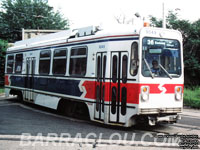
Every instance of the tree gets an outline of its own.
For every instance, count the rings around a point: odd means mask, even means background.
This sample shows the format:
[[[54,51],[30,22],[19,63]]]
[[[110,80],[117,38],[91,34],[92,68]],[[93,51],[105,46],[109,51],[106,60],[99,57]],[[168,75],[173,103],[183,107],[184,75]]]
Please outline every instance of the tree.
[[[178,18],[178,14],[173,12],[174,11],[169,11],[166,21],[167,23],[167,28],[178,30],[182,33],[183,39],[184,60],[184,64],[185,70],[184,68],[185,80],[185,85],[188,86],[195,86],[200,85],[200,77],[199,79],[200,73],[200,20],[194,21],[196,22],[191,23],[187,20],[181,19]],[[150,18],[152,26],[161,27],[162,25],[162,20],[152,16]]]
[[[1,4],[0,17],[0,23],[1,21],[0,28],[0,38],[8,41],[11,42],[17,41],[22,39],[22,28],[27,29],[66,29],[69,27],[69,23],[67,19],[66,19],[61,15],[59,11],[55,12],[54,12],[53,8],[48,5],[48,1],[46,0],[3,0]]]
[[[8,43],[7,42],[0,39],[0,86],[5,85],[3,83],[4,79],[4,75],[5,63],[5,58],[6,50],[8,47]]]

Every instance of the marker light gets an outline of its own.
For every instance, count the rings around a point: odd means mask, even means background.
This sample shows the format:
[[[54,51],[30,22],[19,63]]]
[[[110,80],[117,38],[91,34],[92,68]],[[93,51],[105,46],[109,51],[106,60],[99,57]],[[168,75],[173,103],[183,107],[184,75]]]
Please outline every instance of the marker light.
[[[146,27],[150,27],[150,24],[148,22],[144,22],[143,26]]]
[[[144,87],[143,90],[144,93],[147,92],[147,87]]]
[[[175,89],[175,99],[177,100],[181,100],[182,98],[182,87],[180,86],[176,86]]]
[[[181,87],[177,87],[176,90],[177,94],[178,93],[181,91]]]
[[[147,101],[149,98],[149,86],[142,86],[141,89],[141,98],[143,101]]]

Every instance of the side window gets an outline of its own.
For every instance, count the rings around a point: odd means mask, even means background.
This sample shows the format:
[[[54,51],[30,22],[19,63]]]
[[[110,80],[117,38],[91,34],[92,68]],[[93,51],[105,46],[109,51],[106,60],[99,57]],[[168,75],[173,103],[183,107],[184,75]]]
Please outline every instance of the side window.
[[[139,43],[135,42],[132,44],[131,51],[131,55],[130,70],[130,74],[134,76],[137,74],[138,70],[138,44]]]
[[[65,75],[66,71],[66,62],[67,58],[66,54],[67,50],[65,49],[58,49],[54,51],[54,55],[53,66],[53,74],[64,75]]]
[[[39,69],[39,73],[42,74],[49,74],[50,70],[50,65],[51,55],[51,51],[49,50],[43,50],[45,51],[41,51],[40,54]]]
[[[16,54],[15,60],[16,58],[15,65],[15,73],[21,73],[22,71],[23,58],[23,54]]]
[[[86,74],[87,58],[87,52],[86,48],[72,48],[71,51],[70,61],[69,74],[71,75],[75,75],[84,76]]]
[[[14,55],[8,55],[7,60],[7,73],[13,73],[14,59]]]

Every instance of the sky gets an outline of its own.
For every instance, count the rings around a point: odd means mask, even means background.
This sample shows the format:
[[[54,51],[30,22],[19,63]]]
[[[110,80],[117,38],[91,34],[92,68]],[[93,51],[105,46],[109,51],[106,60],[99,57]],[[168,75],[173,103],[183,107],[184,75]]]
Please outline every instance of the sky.
[[[81,27],[93,25],[97,25],[107,23],[117,23],[116,18],[121,18],[125,17],[125,22],[130,21],[133,19],[137,19],[134,14],[139,13],[141,17],[146,19],[144,20],[148,20],[149,14],[158,18],[162,18],[163,1],[165,5],[165,12],[168,12],[170,10],[177,12],[179,14],[179,18],[186,19],[191,21],[195,21],[200,18],[200,0],[143,0],[48,0],[50,6],[54,7],[55,10],[59,10],[64,16],[64,17],[69,19],[71,27]]]

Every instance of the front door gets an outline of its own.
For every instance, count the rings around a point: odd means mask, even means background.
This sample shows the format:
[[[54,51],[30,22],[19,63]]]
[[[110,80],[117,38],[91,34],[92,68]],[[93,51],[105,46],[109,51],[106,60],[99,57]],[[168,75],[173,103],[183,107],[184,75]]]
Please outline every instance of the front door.
[[[106,85],[105,81],[106,67],[107,56],[105,52],[100,52],[102,53],[97,53],[96,58],[97,62],[96,60],[96,99],[95,106],[94,111],[95,109],[94,115],[95,113],[95,119],[100,120],[104,120],[104,116],[105,102],[105,83]]]
[[[34,82],[35,66],[35,57],[28,57],[26,60],[26,72],[25,85],[26,91],[25,89],[25,94],[24,96],[25,100],[32,101],[33,101],[34,97],[33,96],[34,92],[33,94],[34,86]]]
[[[111,52],[111,66],[110,91],[110,102],[109,107],[110,105],[109,114],[109,120],[110,122],[125,123],[126,119],[127,107],[126,108],[127,102],[127,74],[128,68],[127,70],[128,64],[128,52]]]

